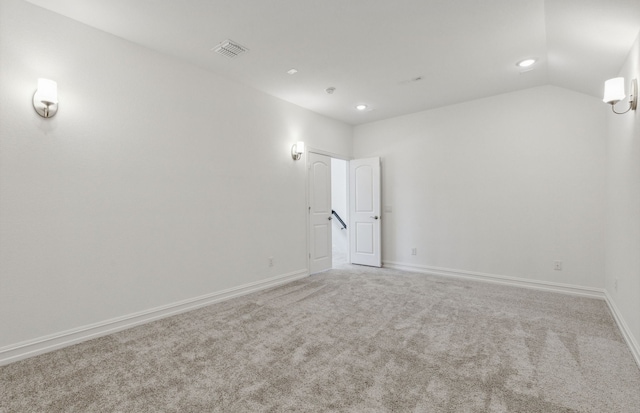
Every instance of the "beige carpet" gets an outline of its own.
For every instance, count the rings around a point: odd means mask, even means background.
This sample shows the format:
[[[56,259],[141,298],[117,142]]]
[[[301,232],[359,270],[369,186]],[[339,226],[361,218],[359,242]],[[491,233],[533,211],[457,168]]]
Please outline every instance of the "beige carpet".
[[[502,286],[356,266],[347,266],[280,287],[193,311],[0,368],[0,412],[553,412],[640,412],[640,372],[603,301]]]

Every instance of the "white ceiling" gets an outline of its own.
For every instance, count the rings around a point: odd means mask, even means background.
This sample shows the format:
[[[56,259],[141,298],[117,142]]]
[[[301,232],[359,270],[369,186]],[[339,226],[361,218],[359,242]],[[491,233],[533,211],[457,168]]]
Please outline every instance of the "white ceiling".
[[[604,81],[618,73],[640,29],[640,0],[27,0],[32,3],[152,49],[168,54],[313,111],[354,125],[540,85],[551,84],[600,97]],[[249,52],[236,59],[229,59],[210,51],[215,45],[229,38],[249,48]],[[514,63],[531,55],[539,59],[533,70],[522,72]],[[361,102],[370,106],[367,111],[359,112],[353,107]],[[300,72],[292,76],[285,72],[294,67]],[[337,88],[331,96],[324,91],[327,87]],[[421,81],[409,82],[416,77],[423,77]]]

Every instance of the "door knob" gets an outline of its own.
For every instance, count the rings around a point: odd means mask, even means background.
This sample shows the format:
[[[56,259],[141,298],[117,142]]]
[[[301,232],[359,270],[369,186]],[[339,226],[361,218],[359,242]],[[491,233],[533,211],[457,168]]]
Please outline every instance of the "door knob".
[[[332,220],[332,217],[330,216],[329,215],[328,220]]]
[[[376,220],[379,218],[377,215],[375,216],[370,216],[370,218],[372,218]]]

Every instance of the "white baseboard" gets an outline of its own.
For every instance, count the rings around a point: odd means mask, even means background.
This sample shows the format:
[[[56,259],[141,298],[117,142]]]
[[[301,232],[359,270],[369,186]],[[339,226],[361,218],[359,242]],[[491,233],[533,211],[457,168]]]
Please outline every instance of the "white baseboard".
[[[309,275],[306,270],[300,270],[225,290],[120,317],[4,347],[0,349],[0,366],[92,339],[127,329],[139,325],[215,303],[244,295],[303,278]],[[497,275],[385,261],[384,267],[428,274],[462,278],[567,294],[597,298],[605,300],[636,362],[640,368],[640,347],[614,302],[606,290]]]
[[[255,292],[309,276],[307,269],[288,273],[224,290],[150,309],[116,318],[46,336],[0,348],[0,366],[82,342],[88,340],[120,331],[139,325],[215,303]]]
[[[621,331],[624,338],[639,368],[640,368],[640,346],[637,340],[633,335],[631,331],[615,303],[607,291],[605,292],[606,301],[611,312],[618,326]]]
[[[388,261],[384,261],[383,266],[385,267],[414,272],[443,276],[460,278],[528,288],[539,290],[568,294],[601,299],[605,300],[605,290],[600,288],[586,287],[575,285],[550,282],[500,275],[443,268]]]
[[[640,368],[640,346],[608,292],[604,289],[595,288],[549,282],[506,276],[434,267],[386,261],[383,264],[384,267],[427,274],[461,278],[521,287],[587,297],[601,299],[605,300],[639,368]]]

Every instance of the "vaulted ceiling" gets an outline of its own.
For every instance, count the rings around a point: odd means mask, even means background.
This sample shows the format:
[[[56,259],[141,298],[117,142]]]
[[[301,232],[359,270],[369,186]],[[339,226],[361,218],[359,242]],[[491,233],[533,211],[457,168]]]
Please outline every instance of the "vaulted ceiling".
[[[594,96],[601,96],[604,80],[616,76],[640,30],[640,0],[27,0],[32,3],[128,40],[183,60],[313,111],[354,125],[535,86],[551,84]],[[234,40],[250,50],[233,60],[210,50],[225,39]],[[538,60],[528,71],[517,67],[515,63],[530,56]],[[368,104],[366,111],[356,111],[356,104]],[[329,86],[336,89],[331,95],[325,91]],[[299,70],[295,75],[286,72],[293,68]]]

